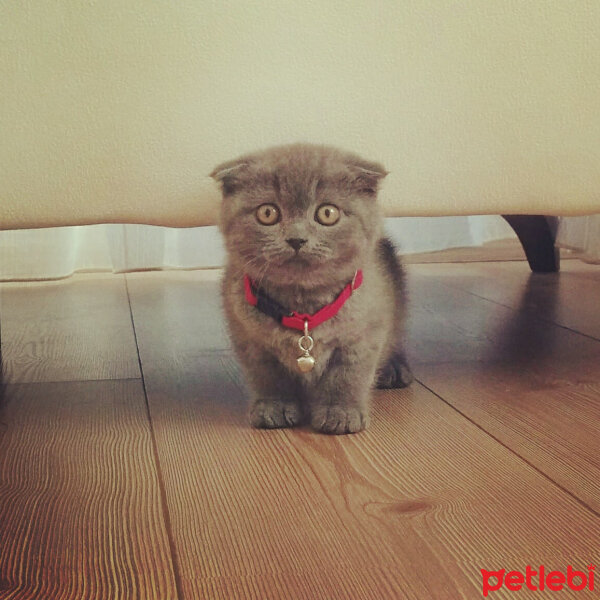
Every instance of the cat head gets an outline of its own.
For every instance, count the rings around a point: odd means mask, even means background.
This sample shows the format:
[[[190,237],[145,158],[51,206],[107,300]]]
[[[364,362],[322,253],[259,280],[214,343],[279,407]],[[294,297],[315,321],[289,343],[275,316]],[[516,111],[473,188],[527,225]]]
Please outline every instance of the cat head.
[[[301,144],[273,148],[245,156],[218,166],[210,175],[221,185],[223,196],[220,223],[230,261],[244,273],[255,279],[309,287],[346,280],[361,266],[366,253],[371,252],[380,234],[381,218],[375,201],[380,180],[387,174],[381,165],[363,160],[357,156],[330,147]]]

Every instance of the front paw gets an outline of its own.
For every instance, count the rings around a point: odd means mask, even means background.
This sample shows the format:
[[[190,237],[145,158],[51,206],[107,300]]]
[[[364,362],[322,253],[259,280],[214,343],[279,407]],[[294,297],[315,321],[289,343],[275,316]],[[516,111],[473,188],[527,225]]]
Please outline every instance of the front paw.
[[[369,424],[368,411],[352,407],[345,407],[337,405],[331,406],[321,406],[313,408],[311,416],[311,424],[314,429],[321,432],[331,434],[340,434],[355,433],[364,430]]]
[[[292,427],[301,423],[303,416],[299,404],[296,402],[268,399],[259,399],[254,401],[250,409],[249,413],[251,425],[256,428],[279,428]]]
[[[390,389],[407,387],[414,379],[413,375],[407,360],[403,353],[397,352],[391,356],[386,364],[380,371],[377,376],[376,385],[378,389]]]

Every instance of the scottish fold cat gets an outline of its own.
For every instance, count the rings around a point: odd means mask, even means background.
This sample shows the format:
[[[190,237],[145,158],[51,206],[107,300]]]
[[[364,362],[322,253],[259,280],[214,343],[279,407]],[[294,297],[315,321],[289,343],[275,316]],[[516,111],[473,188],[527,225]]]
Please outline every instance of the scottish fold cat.
[[[223,301],[232,343],[251,389],[249,417],[253,426],[265,428],[290,427],[307,422],[317,431],[334,434],[353,433],[366,428],[369,422],[369,401],[373,386],[388,388],[407,386],[412,378],[401,344],[405,307],[404,274],[392,243],[382,233],[383,222],[376,199],[378,186],[387,173],[382,166],[336,148],[296,143],[246,155],[216,167],[210,175],[221,185],[223,198],[219,223],[228,255],[222,286]]]

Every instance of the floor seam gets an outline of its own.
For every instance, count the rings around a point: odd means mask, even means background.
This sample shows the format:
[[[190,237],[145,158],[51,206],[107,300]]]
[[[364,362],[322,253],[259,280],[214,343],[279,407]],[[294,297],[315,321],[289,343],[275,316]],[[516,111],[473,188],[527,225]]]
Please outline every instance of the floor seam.
[[[461,291],[477,298],[508,309],[514,312],[519,312],[524,313],[539,322],[551,324],[562,329],[564,329],[570,332],[595,341],[600,341],[600,338],[594,336],[561,324],[549,318],[540,316],[532,310],[526,308],[522,309],[494,300],[452,284],[441,281],[439,283],[451,289]]]
[[[112,378],[90,379],[51,380],[43,381],[18,381],[4,380],[4,385],[8,387],[12,386],[41,385],[68,384],[90,383],[91,384],[97,383],[120,382],[141,382],[142,378],[140,377],[116,377]]]
[[[595,517],[600,517],[600,512],[592,507],[567,488],[555,480],[529,460],[520,454],[472,418],[451,403],[433,389],[426,384],[419,378],[414,378],[418,383],[477,428],[518,458],[556,487],[566,494],[579,504],[592,513]]]
[[[162,514],[167,535],[168,542],[176,592],[178,600],[183,600],[184,596],[183,593],[179,560],[176,547],[174,541],[171,517],[168,508],[166,489],[164,481],[153,422],[150,407],[139,347],[127,277],[124,277],[126,293],[128,302],[131,322],[138,359],[140,375],[143,391],[148,422],[150,431],[154,462],[156,466],[160,497],[162,509]]]

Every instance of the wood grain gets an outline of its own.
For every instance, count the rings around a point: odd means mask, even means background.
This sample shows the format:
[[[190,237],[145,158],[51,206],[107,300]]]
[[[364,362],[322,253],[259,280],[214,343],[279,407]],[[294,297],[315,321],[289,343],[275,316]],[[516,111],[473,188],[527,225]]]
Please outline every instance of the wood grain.
[[[558,383],[552,381],[550,373],[545,387],[533,384],[528,374],[514,367],[475,364],[447,365],[420,365],[416,375],[428,387],[504,444],[592,508],[600,516],[600,393],[600,375],[597,382],[586,381],[576,382],[577,374],[571,383],[562,380]]]
[[[373,425],[365,434],[331,438],[308,430],[256,431],[247,427],[246,389],[229,343],[220,309],[217,271],[138,274],[129,276],[79,276],[62,283],[5,286],[1,315],[10,380],[41,380],[5,386],[0,401],[0,600],[179,599],[468,599],[482,598],[480,569],[523,569],[528,563],[564,570],[568,563],[584,571],[591,562],[598,564],[600,453],[600,341],[596,339],[600,318],[595,302],[600,288],[600,269],[568,260],[557,279],[531,279],[526,264],[409,266],[410,315],[408,345],[419,382],[407,390],[374,393]],[[128,295],[131,301],[148,403],[139,377]],[[537,598],[540,594],[521,589],[519,598]],[[494,598],[517,597],[504,588]],[[594,598],[589,592],[577,592],[577,598]]]
[[[596,513],[418,383],[406,391],[378,392],[375,397],[373,426],[366,432],[355,436],[328,437],[305,430],[257,431],[248,428],[245,412],[245,388],[235,361],[221,340],[221,351],[201,351],[204,324],[208,317],[214,329],[220,313],[198,315],[191,309],[179,314],[179,305],[163,301],[175,282],[156,279],[152,285],[129,279],[130,294],[158,452],[163,471],[184,598],[378,598],[481,598],[481,568],[521,569],[532,562],[562,569],[568,564],[586,565],[597,556],[600,523]],[[455,294],[449,303],[450,323],[438,305],[446,306],[446,296],[434,301],[431,296],[450,288],[423,280],[412,289],[433,303],[415,316],[411,337],[427,332],[419,347],[421,368],[430,349],[440,363],[436,340],[441,338],[444,349],[474,341],[476,348],[466,348],[458,355],[476,361],[482,352],[488,362],[509,358],[509,347],[494,351],[489,325],[499,328],[511,311],[467,294]],[[217,294],[217,283],[190,279],[176,283],[177,297],[207,298]],[[581,336],[581,348],[598,351],[598,342]],[[537,597],[525,589],[520,597]]]
[[[454,263],[470,263],[474,262],[485,263],[512,261],[526,262],[525,252],[515,235],[513,238],[488,242],[479,246],[451,248],[438,251],[403,255],[402,259],[405,264]],[[579,257],[580,253],[566,249],[561,249],[561,261],[574,259]]]
[[[172,361],[187,363],[190,359],[190,353],[229,349],[230,345],[221,307],[220,288],[221,270],[177,271],[127,274],[126,279],[131,301],[136,303],[132,309],[134,314],[161,319],[156,322],[138,322],[138,330],[157,327],[156,341],[160,343],[165,352],[165,365],[171,365]],[[161,338],[163,332],[171,337]],[[178,332],[175,337],[170,336],[173,331]],[[158,363],[152,367],[159,367]]]
[[[4,380],[8,383],[92,380],[133,378],[140,377],[136,347],[131,324],[124,277],[119,275],[82,275],[63,281],[39,283],[5,283],[0,286]]]
[[[515,235],[514,238],[489,242],[483,245],[475,247],[465,247],[453,248],[432,252],[414,253],[403,255],[402,259],[405,264],[453,263],[459,263],[505,261],[526,261],[525,252]]]
[[[600,342],[589,337],[600,334],[600,279],[594,280],[594,267],[570,260],[559,274],[529,275],[524,265],[510,264],[425,266],[419,267],[412,277],[413,291],[417,296],[411,324],[411,339],[421,340],[416,369],[417,379],[508,447],[600,514]],[[438,345],[426,342],[436,335]],[[446,360],[439,360],[440,352],[445,352]],[[437,322],[432,326],[432,314]]]
[[[408,288],[410,303],[407,337],[407,346],[414,364],[425,363],[455,363],[474,362],[514,364],[529,371],[543,386],[549,372],[554,377],[563,377],[567,382],[575,371],[579,377],[595,377],[600,358],[600,347],[596,340],[555,325],[549,315],[551,308],[546,309],[546,317],[540,318],[544,311],[531,307],[541,305],[541,301],[534,299],[539,296],[540,288],[532,284],[528,288],[529,276],[526,263],[518,265],[521,273],[520,289],[514,289],[511,303],[502,304],[471,293],[477,284],[472,282],[477,276],[465,275],[465,268],[482,275],[478,265],[416,265],[408,267]],[[490,275],[486,285],[489,291],[493,285],[502,290],[511,288],[510,278],[494,270],[494,265],[489,265],[485,268]],[[532,278],[554,278],[555,274],[531,275]],[[589,320],[598,323],[598,316],[588,312]],[[568,302],[567,297],[555,299],[557,305]],[[577,297],[574,293],[571,297],[574,311]],[[590,325],[585,331],[591,331],[594,326]]]
[[[550,274],[531,274],[524,263],[491,263],[471,265],[425,266],[419,268],[419,273],[446,285],[525,313],[528,318],[535,318],[551,322],[600,339],[600,320],[598,316],[600,301],[600,266],[586,264],[579,261],[567,261],[562,264],[560,273]]]
[[[4,600],[171,599],[177,597],[171,558],[142,387],[139,381],[106,381],[102,382],[8,385],[0,404],[0,598]]]

